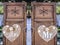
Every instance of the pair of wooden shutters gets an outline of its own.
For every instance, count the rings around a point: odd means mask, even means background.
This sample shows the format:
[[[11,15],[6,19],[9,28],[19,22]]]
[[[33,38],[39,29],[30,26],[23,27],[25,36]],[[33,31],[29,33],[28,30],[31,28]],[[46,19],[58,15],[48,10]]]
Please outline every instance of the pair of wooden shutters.
[[[41,3],[33,2],[31,3],[32,9],[32,14],[31,12],[32,22],[31,21],[32,25],[31,28],[32,26],[32,45],[56,45],[56,37],[50,41],[48,42],[50,43],[46,43],[42,38],[41,39],[37,32],[37,28],[41,25],[43,24],[47,26],[52,25],[52,24],[55,25],[56,24],[56,20],[55,7],[55,3]],[[4,40],[4,45],[26,45],[26,20],[27,16],[26,9],[26,3],[24,2],[20,2],[22,3],[4,3],[4,25],[8,24],[11,25],[15,23],[19,24],[21,27],[21,32],[19,37],[12,43],[9,41],[4,37],[3,42]]]

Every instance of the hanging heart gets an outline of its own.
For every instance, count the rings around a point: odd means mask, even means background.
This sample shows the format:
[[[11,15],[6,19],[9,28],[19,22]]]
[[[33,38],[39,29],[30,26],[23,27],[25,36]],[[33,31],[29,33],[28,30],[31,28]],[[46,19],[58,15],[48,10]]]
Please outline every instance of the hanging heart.
[[[3,27],[2,31],[4,35],[8,40],[12,42],[18,37],[19,37],[21,30],[21,29],[20,25],[16,24],[14,24],[11,26],[7,25]]]
[[[48,27],[44,26],[46,25],[42,25],[38,27],[38,33],[41,38],[47,42],[49,42],[51,40],[56,36],[57,32],[57,27],[52,25]]]

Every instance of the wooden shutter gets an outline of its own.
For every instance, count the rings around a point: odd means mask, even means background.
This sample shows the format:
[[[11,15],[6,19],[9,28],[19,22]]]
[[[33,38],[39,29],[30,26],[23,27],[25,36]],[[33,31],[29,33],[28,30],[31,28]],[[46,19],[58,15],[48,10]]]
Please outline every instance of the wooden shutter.
[[[20,25],[21,26],[21,30],[20,35],[14,42],[10,42],[9,40],[4,37],[3,36],[4,45],[26,45],[26,32],[25,34],[26,26],[26,3],[24,2],[20,2],[16,3],[4,3],[4,25],[9,24],[7,25],[11,25],[15,24],[15,23]]]
[[[53,3],[45,3],[37,2],[33,2],[31,3],[32,7],[32,11],[31,15],[32,19],[32,45],[57,45],[55,44],[57,43],[56,36],[51,40],[47,43],[48,42],[46,42],[39,36],[37,30],[38,32],[38,28],[40,25],[44,25],[48,26],[52,25],[56,25],[56,16],[55,7],[55,3],[51,2]]]

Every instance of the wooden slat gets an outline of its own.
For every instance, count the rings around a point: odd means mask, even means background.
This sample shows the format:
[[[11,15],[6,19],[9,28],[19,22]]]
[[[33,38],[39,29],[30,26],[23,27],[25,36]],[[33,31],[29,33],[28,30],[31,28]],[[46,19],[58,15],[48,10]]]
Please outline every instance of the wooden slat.
[[[24,19],[6,19],[6,21],[24,21]]]
[[[35,19],[35,21],[53,21],[53,19]]]

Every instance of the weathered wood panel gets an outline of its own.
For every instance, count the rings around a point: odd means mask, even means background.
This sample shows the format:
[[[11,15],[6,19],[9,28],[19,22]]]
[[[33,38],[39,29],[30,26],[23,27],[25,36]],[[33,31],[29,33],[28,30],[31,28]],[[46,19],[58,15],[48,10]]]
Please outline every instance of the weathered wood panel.
[[[32,7],[32,11],[31,15],[32,19],[32,45],[56,45],[57,42],[56,37],[49,41],[48,43],[46,42],[39,36],[38,32],[38,28],[40,25],[44,25],[48,26],[52,25],[56,25],[56,16],[55,7],[55,3],[51,2],[53,3],[45,3],[37,2],[33,2],[31,3]]]
[[[26,45],[26,31],[25,33],[26,29],[26,3],[25,2],[22,2],[18,3],[4,3],[4,25],[9,24],[7,25],[19,24],[21,27],[21,31],[20,35],[14,42],[10,42],[9,40],[4,37],[3,39],[4,43],[4,45]]]

